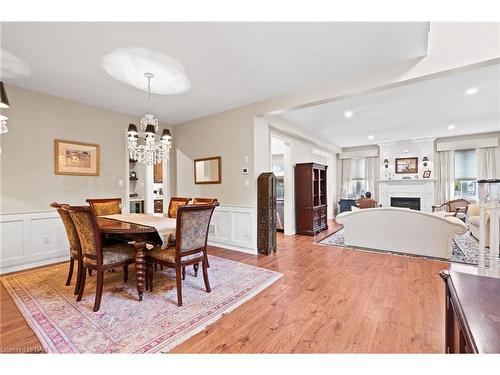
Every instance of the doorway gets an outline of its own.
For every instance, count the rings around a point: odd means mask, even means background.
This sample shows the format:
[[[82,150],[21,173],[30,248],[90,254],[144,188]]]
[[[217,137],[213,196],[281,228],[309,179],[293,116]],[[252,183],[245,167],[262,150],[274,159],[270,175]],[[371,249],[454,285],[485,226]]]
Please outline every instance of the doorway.
[[[278,137],[271,135],[271,168],[276,177],[277,183],[276,187],[277,189],[277,199],[276,203],[277,207],[277,216],[276,220],[277,224],[277,231],[287,234],[293,234],[294,223],[290,218],[292,214],[291,210],[292,208],[291,204],[293,200],[290,196],[292,192],[290,188],[290,183],[292,183],[291,174],[289,166],[291,165],[290,158],[290,147],[288,143]]]

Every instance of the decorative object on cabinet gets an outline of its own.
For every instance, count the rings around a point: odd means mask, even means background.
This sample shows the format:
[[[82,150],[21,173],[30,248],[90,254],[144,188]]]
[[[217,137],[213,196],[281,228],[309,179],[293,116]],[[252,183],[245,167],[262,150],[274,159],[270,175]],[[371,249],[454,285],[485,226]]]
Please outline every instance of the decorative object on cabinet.
[[[395,173],[398,174],[413,174],[418,173],[418,157],[407,157],[403,158],[396,158],[395,161]]]
[[[138,180],[137,175],[135,171],[130,171],[129,176],[129,180],[134,181]]]
[[[474,353],[478,354],[495,353],[500,353],[500,279],[496,278],[444,270],[439,273],[446,285],[445,306],[445,353]]]
[[[6,91],[5,90],[4,84],[1,80],[0,83],[0,109],[3,109],[11,107],[10,106]],[[3,134],[8,132],[7,122],[8,118],[7,116],[3,115],[0,114],[0,134]]]
[[[296,216],[296,233],[306,235],[312,236],[319,232],[328,228],[327,223],[327,166],[315,163],[300,163],[295,165],[295,194]]]
[[[423,166],[426,167],[427,167],[428,163],[429,160],[427,156],[423,157]]]
[[[221,184],[221,156],[216,157],[211,157],[198,159],[194,160],[194,180],[195,184]]]
[[[424,178],[430,178],[431,174],[431,171],[430,170],[426,170],[425,172],[424,170],[423,177]]]
[[[258,177],[257,186],[258,201],[257,204],[257,243],[258,253],[268,255],[277,250],[276,239],[276,176],[271,172],[265,172]]]
[[[93,144],[56,139],[54,143],[54,167],[56,175],[96,176],[99,176],[100,160],[100,146],[96,144]]]

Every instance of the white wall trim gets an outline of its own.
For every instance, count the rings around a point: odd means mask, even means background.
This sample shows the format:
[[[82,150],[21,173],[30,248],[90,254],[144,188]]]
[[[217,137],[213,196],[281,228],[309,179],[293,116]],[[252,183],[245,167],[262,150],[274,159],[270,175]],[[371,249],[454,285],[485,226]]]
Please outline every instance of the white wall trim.
[[[215,234],[210,234],[208,238],[209,245],[240,251],[248,253],[257,254],[256,243],[256,231],[255,227],[256,221],[255,209],[253,207],[222,205],[217,207],[214,213],[210,224]]]
[[[63,261],[69,259],[69,246],[65,230],[62,222],[57,212],[55,211],[46,211],[16,214],[4,214],[0,215],[0,274],[7,273]]]

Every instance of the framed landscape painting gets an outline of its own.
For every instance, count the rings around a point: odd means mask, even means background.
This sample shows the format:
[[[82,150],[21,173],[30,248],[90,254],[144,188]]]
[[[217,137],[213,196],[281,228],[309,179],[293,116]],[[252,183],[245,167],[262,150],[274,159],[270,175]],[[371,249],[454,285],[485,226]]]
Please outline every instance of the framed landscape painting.
[[[55,174],[60,175],[96,176],[99,176],[99,163],[100,165],[99,145],[70,141],[56,139],[54,145],[54,158]]]
[[[414,174],[418,173],[418,157],[410,157],[406,158],[396,158],[395,161],[395,173],[399,174],[403,174],[408,173]]]

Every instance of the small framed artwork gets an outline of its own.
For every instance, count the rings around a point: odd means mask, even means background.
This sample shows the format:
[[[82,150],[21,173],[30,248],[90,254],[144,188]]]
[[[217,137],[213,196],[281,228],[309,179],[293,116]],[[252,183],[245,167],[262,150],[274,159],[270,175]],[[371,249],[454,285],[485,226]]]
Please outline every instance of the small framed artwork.
[[[431,174],[431,171],[430,170],[426,170],[425,172],[424,170],[423,177],[424,178],[430,178]]]
[[[398,174],[417,174],[418,172],[418,157],[410,157],[406,158],[396,158],[395,161],[395,173]]]
[[[56,175],[66,175],[89,176],[99,176],[100,160],[100,150],[99,145],[70,141],[56,139],[54,143],[54,171]]]

